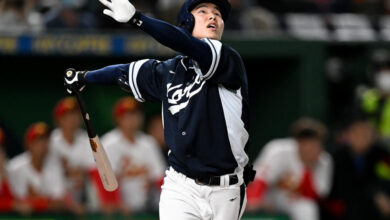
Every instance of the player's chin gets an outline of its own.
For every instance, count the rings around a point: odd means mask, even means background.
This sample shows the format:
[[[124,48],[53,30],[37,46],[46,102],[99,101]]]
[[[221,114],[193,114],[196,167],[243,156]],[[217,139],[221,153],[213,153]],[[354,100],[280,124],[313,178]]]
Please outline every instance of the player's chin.
[[[216,40],[221,40],[221,36],[223,35],[215,31],[211,31],[207,30],[205,31],[194,33],[193,32],[193,36],[199,39],[203,39],[204,38]]]
[[[215,32],[210,32],[212,33],[208,33],[206,36],[206,38],[216,40],[221,40],[221,35]]]
[[[209,38],[215,40],[216,40],[220,41],[221,39],[221,37],[220,36],[217,36]]]

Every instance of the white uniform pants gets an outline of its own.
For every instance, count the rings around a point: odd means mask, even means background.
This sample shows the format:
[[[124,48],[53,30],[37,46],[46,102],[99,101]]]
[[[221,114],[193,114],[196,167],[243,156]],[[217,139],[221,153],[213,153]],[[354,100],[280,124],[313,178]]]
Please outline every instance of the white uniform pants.
[[[170,168],[166,173],[162,189],[159,207],[159,214],[160,220],[236,220],[241,218],[246,204],[246,197],[245,188],[241,174],[238,184],[222,186],[213,186],[199,185],[192,179]]]

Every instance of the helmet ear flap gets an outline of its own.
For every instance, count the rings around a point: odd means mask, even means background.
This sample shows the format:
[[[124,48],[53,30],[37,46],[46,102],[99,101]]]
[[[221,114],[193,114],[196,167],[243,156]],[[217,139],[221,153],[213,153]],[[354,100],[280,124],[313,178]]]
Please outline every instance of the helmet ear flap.
[[[191,14],[193,13],[189,13],[188,12],[187,17],[185,20],[184,29],[185,29],[190,33],[192,33],[195,23],[195,19],[193,15]]]

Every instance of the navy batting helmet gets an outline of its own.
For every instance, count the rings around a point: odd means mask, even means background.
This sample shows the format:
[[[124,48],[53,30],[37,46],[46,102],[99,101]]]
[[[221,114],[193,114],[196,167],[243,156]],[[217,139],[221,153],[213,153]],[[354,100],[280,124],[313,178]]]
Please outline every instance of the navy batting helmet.
[[[177,24],[178,26],[183,28],[189,32],[190,33],[192,33],[194,26],[195,20],[191,12],[196,6],[202,3],[212,3],[216,5],[219,9],[223,20],[224,20],[225,23],[228,18],[230,12],[231,6],[228,0],[187,0],[182,6],[178,15]]]

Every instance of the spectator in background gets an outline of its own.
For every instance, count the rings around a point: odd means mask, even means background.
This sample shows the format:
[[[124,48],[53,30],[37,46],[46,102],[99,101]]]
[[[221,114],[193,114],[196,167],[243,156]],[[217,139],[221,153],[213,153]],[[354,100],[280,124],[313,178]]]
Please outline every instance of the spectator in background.
[[[81,119],[79,109],[74,97],[67,97],[58,101],[53,111],[53,118],[57,128],[50,134],[50,145],[52,153],[61,161],[66,179],[66,188],[68,195],[68,202],[76,213],[81,214],[85,211],[84,205],[87,201],[87,191],[86,187],[91,185],[90,184],[87,177],[88,171],[91,171],[95,166],[90,148],[89,139],[86,132],[80,128],[81,124]]]
[[[389,12],[389,4],[387,0],[352,0],[354,1],[349,1],[353,3],[353,12],[356,13],[361,14],[365,14],[373,16],[383,15]]]
[[[56,6],[45,15],[45,19],[46,27],[52,29],[92,29],[97,27],[97,20],[95,16],[90,12],[85,9],[87,1],[85,0],[61,0]]]
[[[21,34],[25,32],[41,32],[44,28],[43,24],[43,20],[40,14],[32,9],[34,8],[30,6],[33,2],[25,0],[0,0],[0,32],[6,32],[18,34]]]
[[[171,24],[176,25],[177,21],[177,16],[183,2],[182,1],[172,0],[158,0],[157,6],[158,10],[157,13],[156,18],[161,19],[165,19],[163,20]]]
[[[140,104],[134,98],[126,97],[118,100],[113,109],[113,116],[117,127],[102,137],[102,142],[106,149],[109,158],[120,183],[119,194],[127,209],[134,213],[145,211],[152,205],[158,205],[155,201],[157,198],[150,199],[151,192],[155,191],[156,188],[161,186],[166,166],[156,141],[151,137],[140,131],[143,121],[143,115]]]
[[[0,212],[8,212],[16,210],[17,211],[23,211],[23,206],[18,206],[18,205],[14,200],[9,184],[8,175],[6,171],[6,164],[8,161],[5,151],[5,134],[1,128],[0,129]]]
[[[275,14],[265,8],[255,4],[250,0],[230,0],[231,6],[231,12],[229,16],[230,18],[225,24],[225,29],[229,30],[233,30],[257,31],[261,30],[262,31],[276,31],[279,27],[279,22]]]
[[[274,31],[278,31],[279,27],[279,21],[275,14],[274,14],[266,9],[258,6],[250,6],[252,7],[248,7],[245,11],[240,14],[242,15],[240,18],[242,26],[242,30],[243,29],[247,31],[270,31],[270,32]]]
[[[137,9],[138,10],[143,12],[149,15],[150,16],[156,16],[157,17],[167,10],[170,11],[172,5],[168,5],[162,6],[158,3],[162,0],[135,0],[131,2]],[[95,5],[95,7],[89,7],[94,9],[90,10],[95,14],[95,18],[97,19],[99,24],[99,28],[102,29],[102,28],[110,30],[115,29],[122,29],[129,30],[133,29],[133,27],[125,24],[119,24],[119,23],[105,17],[100,16],[102,11],[105,9],[99,4],[100,5],[98,5],[96,0],[87,0],[94,3],[89,5]],[[176,3],[180,1],[174,0],[167,0]],[[170,16],[170,14],[168,13],[163,13],[164,16]]]
[[[242,18],[242,13],[244,13],[246,8],[248,7],[247,3],[249,2],[245,0],[230,0],[231,7],[231,11],[229,17],[230,18],[225,24],[225,29],[228,30],[241,30],[243,26],[241,16]]]
[[[150,16],[155,16],[155,15],[157,12],[157,4],[158,0],[134,0],[132,2],[137,9],[141,11],[151,13],[152,15]]]
[[[165,160],[167,163],[168,159],[168,147],[165,142],[164,135],[164,130],[162,122],[162,118],[161,115],[156,115],[152,117],[151,118],[147,127],[147,133],[153,137],[159,145],[160,149],[166,160]]]
[[[316,13],[320,12],[320,10],[319,6],[315,0],[274,0],[276,1],[270,0],[256,0],[259,5],[266,8],[271,11],[277,13]]]
[[[361,0],[355,0],[357,1],[351,0],[255,0],[259,6],[266,8],[266,9],[278,14],[295,13],[307,13],[311,14],[316,13],[348,13],[353,12],[355,5],[365,0],[359,1]],[[378,1],[374,0],[372,1]]]
[[[371,76],[374,82],[374,88],[365,88],[358,90],[359,94],[358,95],[360,99],[360,105],[362,110],[368,117],[370,121],[376,128],[378,130],[381,137],[386,143],[389,148],[390,146],[390,52],[385,50],[379,50],[374,53],[373,58]]]
[[[254,182],[248,186],[247,190],[248,198],[248,209],[265,208],[272,209],[279,212],[287,213],[292,220],[315,220],[319,219],[319,211],[317,201],[328,194],[330,188],[332,169],[332,161],[330,155],[323,150],[323,142],[326,131],[325,127],[319,122],[308,118],[304,118],[299,120],[292,125],[292,138],[277,139],[270,142],[266,145],[256,160],[253,167],[258,171]]]
[[[24,211],[45,212],[67,211],[67,207],[64,201],[65,195],[65,181],[59,161],[49,153],[49,139],[50,133],[48,125],[42,122],[38,122],[31,125],[26,131],[24,140],[27,151],[17,156],[10,160],[7,169],[9,176],[11,189],[18,203],[28,206]]]
[[[356,220],[373,219],[377,220],[390,218],[390,157],[389,153],[379,146],[376,140],[375,131],[371,124],[362,116],[358,115],[353,116],[345,130],[344,141],[340,141],[337,145],[332,155],[333,155],[335,165],[334,171],[333,186],[328,200],[325,204],[325,219],[341,219],[346,220],[352,219]]]

